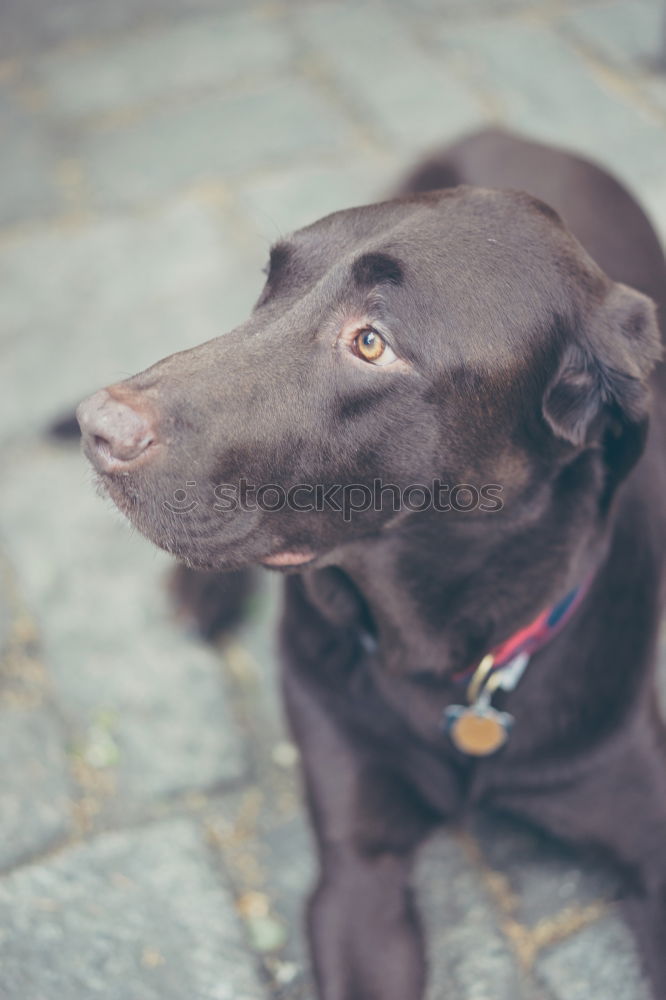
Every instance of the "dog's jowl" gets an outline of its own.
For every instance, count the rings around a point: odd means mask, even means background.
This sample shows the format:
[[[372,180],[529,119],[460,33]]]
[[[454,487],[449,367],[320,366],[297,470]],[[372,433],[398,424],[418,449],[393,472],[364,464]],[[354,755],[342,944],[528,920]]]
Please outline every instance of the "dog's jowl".
[[[280,241],[271,251],[266,284],[249,319],[230,333],[168,359],[87,399],[78,409],[86,451],[109,495],[143,533],[196,570],[208,570],[206,621],[216,620],[214,574],[262,564],[285,573],[286,601],[281,632],[285,705],[302,754],[307,798],[319,846],[321,876],[307,911],[313,961],[321,1000],[419,1000],[426,980],[423,943],[408,877],[415,849],[430,831],[480,800],[525,819],[572,843],[603,848],[629,878],[628,910],[656,1000],[666,999],[666,739],[655,701],[654,670],[662,594],[666,505],[665,381],[658,321],[666,290],[664,257],[649,223],[631,196],[602,170],[573,156],[496,132],[484,131],[418,167],[393,201],[338,212]]]

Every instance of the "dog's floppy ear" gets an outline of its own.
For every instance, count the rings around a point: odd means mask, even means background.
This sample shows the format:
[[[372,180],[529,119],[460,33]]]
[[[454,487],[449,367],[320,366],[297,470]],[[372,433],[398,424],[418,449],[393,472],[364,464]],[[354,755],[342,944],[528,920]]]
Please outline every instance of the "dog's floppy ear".
[[[583,324],[576,340],[565,347],[556,373],[546,390],[543,402],[543,414],[555,435],[577,446],[584,445],[592,435],[593,429],[599,426],[597,419],[604,411],[624,424],[641,424],[647,419],[649,402],[647,379],[655,364],[662,357],[662,348],[654,303],[647,297],[622,284],[614,283],[601,303]]]

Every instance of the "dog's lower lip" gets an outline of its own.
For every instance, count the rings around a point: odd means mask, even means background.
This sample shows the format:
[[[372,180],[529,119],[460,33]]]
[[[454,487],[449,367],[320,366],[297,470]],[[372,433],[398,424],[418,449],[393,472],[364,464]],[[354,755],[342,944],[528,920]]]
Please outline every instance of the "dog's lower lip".
[[[286,550],[261,559],[263,565],[271,567],[289,567],[303,565],[312,561],[315,557],[315,553],[311,550]]]

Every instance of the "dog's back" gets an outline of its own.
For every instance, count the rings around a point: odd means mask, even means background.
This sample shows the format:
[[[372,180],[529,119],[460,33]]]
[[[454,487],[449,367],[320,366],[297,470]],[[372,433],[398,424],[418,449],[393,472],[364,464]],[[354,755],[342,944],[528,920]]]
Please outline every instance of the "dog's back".
[[[553,208],[592,257],[611,279],[623,282],[648,295],[660,305],[666,305],[666,264],[661,246],[648,219],[632,195],[605,170],[573,154],[519,138],[502,130],[489,129],[474,134],[449,147],[440,155],[434,155],[415,168],[401,187],[401,193],[422,191],[465,184],[483,187],[526,191]]]

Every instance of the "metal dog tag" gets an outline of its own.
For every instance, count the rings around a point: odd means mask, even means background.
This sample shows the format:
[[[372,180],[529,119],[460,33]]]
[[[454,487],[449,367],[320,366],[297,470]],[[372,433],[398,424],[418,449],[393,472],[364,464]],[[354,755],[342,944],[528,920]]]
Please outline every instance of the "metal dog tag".
[[[455,747],[461,752],[471,756],[480,757],[489,756],[501,749],[507,741],[513,718],[510,714],[498,711],[489,704],[482,699],[472,706],[452,705],[445,710],[445,727]]]

